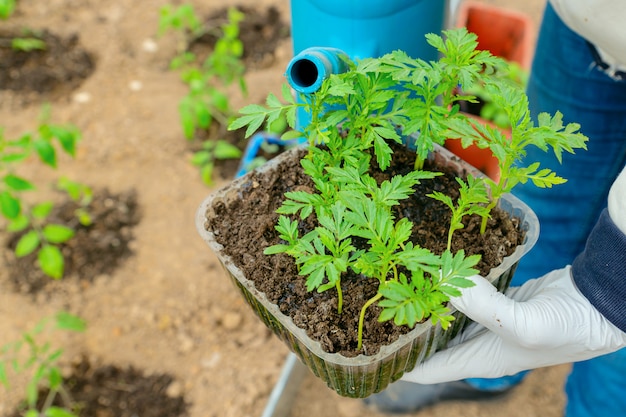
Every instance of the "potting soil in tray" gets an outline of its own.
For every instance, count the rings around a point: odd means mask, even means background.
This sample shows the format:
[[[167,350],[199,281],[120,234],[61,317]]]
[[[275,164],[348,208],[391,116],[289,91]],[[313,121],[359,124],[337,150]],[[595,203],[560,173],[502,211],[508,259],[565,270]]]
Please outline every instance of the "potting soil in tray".
[[[305,277],[298,276],[294,259],[284,254],[267,256],[262,253],[265,248],[279,242],[278,233],[274,230],[278,217],[275,211],[282,204],[284,192],[297,190],[314,191],[313,183],[303,172],[298,160],[294,159],[281,165],[269,175],[260,176],[253,172],[240,198],[226,204],[219,202],[214,207],[216,216],[208,220],[207,229],[213,230],[216,239],[224,248],[224,252],[271,302],[276,303],[284,314],[290,316],[296,325],[306,330],[309,337],[320,341],[324,350],[350,357],[357,356],[357,328],[358,316],[364,303],[376,293],[378,280],[366,279],[350,271],[342,276],[343,314],[337,314],[337,292],[329,290],[322,293],[306,291]],[[435,191],[444,192],[456,200],[459,186],[452,171],[444,169],[443,174],[431,180],[425,180],[416,187],[415,195],[395,207],[396,218],[406,217],[414,223],[411,241],[436,253],[445,251],[451,214],[448,206],[425,195]],[[501,263],[523,241],[524,233],[519,228],[516,219],[510,219],[505,212],[495,209],[484,235],[480,234],[480,217],[464,218],[465,228],[455,232],[452,244],[453,254],[462,247],[467,255],[479,254],[483,257],[477,267],[482,275]],[[410,330],[407,326],[395,326],[391,322],[379,323],[377,319],[380,312],[379,307],[373,306],[367,309],[363,343],[365,355],[375,355],[381,346],[392,342]],[[414,153],[397,145],[391,167],[382,173],[373,162],[370,174],[380,182],[413,169]],[[300,224],[301,236],[316,226],[311,216]],[[438,171],[442,169],[426,163],[425,170]]]

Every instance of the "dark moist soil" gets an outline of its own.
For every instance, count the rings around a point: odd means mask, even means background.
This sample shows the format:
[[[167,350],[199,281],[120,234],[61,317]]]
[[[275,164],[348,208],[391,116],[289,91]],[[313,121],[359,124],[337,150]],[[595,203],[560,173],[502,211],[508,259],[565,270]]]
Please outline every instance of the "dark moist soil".
[[[278,218],[274,211],[282,204],[284,192],[298,190],[313,191],[313,184],[303,173],[298,161],[294,158],[266,177],[253,172],[244,186],[239,198],[227,204],[217,200],[214,206],[216,217],[207,220],[206,229],[214,232],[217,241],[224,246],[224,253],[230,256],[246,277],[255,283],[256,288],[261,291],[313,339],[319,340],[326,351],[356,357],[358,315],[364,303],[377,292],[377,281],[347,273],[342,276],[343,314],[337,315],[337,299],[335,291],[307,292],[304,278],[298,276],[293,258],[283,254],[270,256],[264,255],[263,249],[280,241],[274,227]],[[406,217],[414,223],[411,241],[438,254],[445,251],[450,214],[445,204],[424,196],[435,190],[448,194],[455,200],[458,196],[458,186],[454,173],[444,168],[444,175],[422,182],[413,196],[399,205],[396,210],[397,218]],[[452,245],[452,253],[464,247],[466,255],[480,254],[482,258],[477,268],[483,276],[514,251],[515,247],[523,242],[523,233],[519,229],[517,219],[510,220],[507,214],[495,209],[484,236],[480,234],[480,217],[465,218],[465,228],[455,233]],[[381,310],[374,306],[367,309],[363,345],[365,355],[375,355],[382,345],[389,344],[410,330],[407,326],[397,327],[390,322],[380,323],[376,320]],[[380,181],[408,171],[413,165],[415,153],[396,147],[391,167],[384,173],[372,170],[372,175]],[[300,223],[301,235],[316,226],[308,220]],[[425,169],[437,172],[442,169],[427,162]]]
[[[282,18],[279,10],[273,6],[260,10],[256,8],[240,5],[235,7],[246,15],[239,25],[240,32],[239,37],[243,45],[243,54],[242,58],[247,70],[267,68],[272,66],[275,61],[275,52],[279,43],[290,38],[290,27]],[[228,22],[228,8],[221,8],[210,15],[205,22],[207,33],[192,41],[189,49],[193,52],[202,60],[212,51],[217,41],[222,35],[221,26]]]
[[[188,405],[182,395],[168,395],[167,389],[174,381],[173,377],[167,374],[146,375],[141,371],[131,367],[123,369],[111,365],[96,367],[88,359],[84,358],[79,362],[73,365],[71,375],[64,380],[64,385],[77,408],[76,412],[79,417],[180,417],[188,415]],[[49,390],[41,390],[39,394],[38,407],[42,407]],[[69,408],[58,395],[52,405]],[[18,417],[24,415],[20,410],[16,410],[10,417]]]
[[[95,60],[92,54],[81,47],[78,35],[73,35],[69,37],[60,37],[47,30],[37,31],[26,33],[20,30],[0,30],[0,90],[10,90],[20,93],[23,97],[24,101],[29,102],[28,96],[39,101],[43,98],[52,99],[64,96],[80,86],[82,82],[92,74],[95,68]],[[44,50],[21,51],[11,48],[12,39],[30,37],[42,40],[47,45]]]
[[[54,208],[49,218],[49,222],[67,225],[75,230],[75,237],[60,246],[65,259],[65,272],[63,280],[70,279],[91,282],[97,277],[111,274],[133,253],[129,245],[134,238],[133,227],[138,224],[141,217],[136,190],[115,194],[106,189],[94,191],[94,197],[88,209],[92,219],[92,224],[88,226],[80,224],[75,214],[78,204],[71,200],[60,203]],[[7,262],[10,281],[18,292],[36,295],[54,282],[38,268],[36,253],[17,259],[13,253],[21,234],[15,234],[8,239],[6,244],[9,249],[4,252],[8,258]]]
[[[235,7],[245,14],[244,20],[239,24],[240,32],[239,37],[243,44],[243,54],[242,59],[247,71],[271,67],[276,62],[275,52],[280,42],[288,40],[290,36],[290,27],[282,18],[279,10],[273,6],[263,9],[259,9],[240,5]],[[228,22],[228,8],[221,8],[209,16],[205,22],[206,34],[193,40],[189,48],[198,58],[202,63],[213,50],[221,35],[221,26]],[[214,120],[208,132],[197,132],[196,136],[190,145],[191,151],[200,150],[204,141],[222,139],[244,151],[249,139],[244,138],[245,129],[230,131],[218,122]],[[222,179],[232,179],[239,169],[240,159],[215,160],[216,172],[217,176]]]

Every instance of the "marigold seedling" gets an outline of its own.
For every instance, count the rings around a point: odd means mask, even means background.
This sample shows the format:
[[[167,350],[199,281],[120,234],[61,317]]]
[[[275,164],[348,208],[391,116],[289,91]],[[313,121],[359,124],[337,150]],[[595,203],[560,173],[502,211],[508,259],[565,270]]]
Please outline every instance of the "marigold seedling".
[[[300,130],[284,134],[284,139],[303,138],[308,142],[308,153],[301,162],[304,172],[314,182],[315,192],[293,191],[285,193],[285,201],[277,211],[280,216],[276,227],[282,241],[266,249],[265,254],[285,253],[293,257],[310,290],[337,290],[340,311],[342,298],[341,277],[350,271],[361,277],[378,280],[378,292],[363,304],[358,323],[358,351],[362,348],[365,311],[376,303],[382,310],[379,320],[410,326],[429,318],[446,329],[453,319],[446,304],[450,296],[460,295],[459,289],[473,285],[467,278],[479,272],[475,268],[480,259],[479,255],[466,256],[464,250],[451,253],[452,233],[462,228],[465,215],[480,215],[485,223],[501,195],[516,183],[531,179],[539,186],[550,186],[560,179],[533,165],[523,169],[513,166],[529,142],[546,149],[551,146],[558,158],[563,150],[571,151],[586,140],[576,133],[577,126],[562,126],[560,116],[541,116],[537,129],[530,123],[524,91],[511,91],[495,73],[506,62],[478,49],[477,36],[462,28],[444,32],[444,37],[428,34],[427,41],[442,54],[436,63],[414,59],[399,51],[346,64],[348,71],[330,75],[316,92],[297,100],[292,98],[288,88],[283,89],[283,104],[275,95],[269,94],[265,106],[254,104],[243,107],[240,118],[230,124],[231,130],[246,127],[249,136],[262,126],[283,116],[294,129],[296,112],[303,108],[310,117],[310,122]],[[464,146],[473,143],[492,149],[501,162],[503,178],[497,183],[484,176],[459,179],[460,195],[456,201],[436,191],[431,196],[447,205],[452,211],[447,250],[437,255],[410,240],[414,225],[406,218],[398,218],[393,208],[414,194],[417,184],[433,179],[438,173],[423,171],[424,163],[437,144],[443,144],[448,137],[462,137]],[[507,143],[500,132],[487,127],[476,127],[474,122],[458,111],[458,101],[476,99],[461,92],[480,79],[499,96],[514,123],[512,140]],[[416,161],[412,171],[377,182],[369,173],[374,162],[382,172],[388,169],[393,156],[393,142],[406,144],[416,150]],[[318,227],[301,237],[298,226],[303,219],[317,221]]]

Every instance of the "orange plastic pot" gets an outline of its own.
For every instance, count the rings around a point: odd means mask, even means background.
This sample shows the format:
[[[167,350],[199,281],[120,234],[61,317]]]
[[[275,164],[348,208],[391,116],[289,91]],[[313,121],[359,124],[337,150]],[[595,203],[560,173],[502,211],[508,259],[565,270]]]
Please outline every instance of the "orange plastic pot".
[[[517,63],[524,69],[529,71],[534,51],[534,36],[533,23],[529,16],[521,12],[509,9],[472,1],[463,1],[459,7],[456,22],[456,27],[466,27],[469,32],[475,33],[478,37],[478,49],[490,51],[493,55],[498,56]]]

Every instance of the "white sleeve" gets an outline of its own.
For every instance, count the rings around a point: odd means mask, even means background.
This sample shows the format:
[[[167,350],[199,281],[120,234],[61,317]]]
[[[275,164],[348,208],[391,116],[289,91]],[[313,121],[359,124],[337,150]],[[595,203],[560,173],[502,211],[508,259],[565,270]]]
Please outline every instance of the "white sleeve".
[[[555,11],[568,27],[594,45],[603,59],[610,67],[624,71],[626,70],[626,1],[622,0],[549,0]]]

